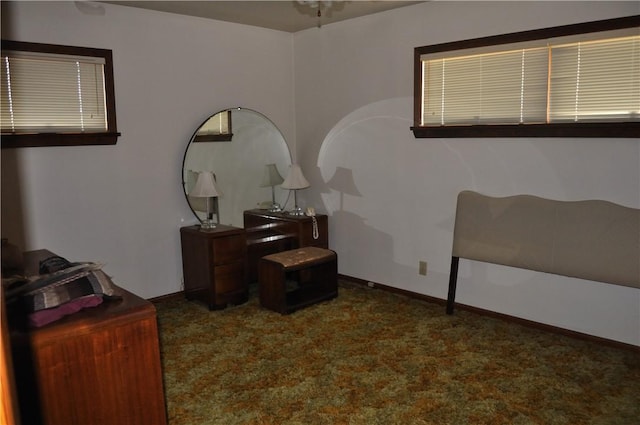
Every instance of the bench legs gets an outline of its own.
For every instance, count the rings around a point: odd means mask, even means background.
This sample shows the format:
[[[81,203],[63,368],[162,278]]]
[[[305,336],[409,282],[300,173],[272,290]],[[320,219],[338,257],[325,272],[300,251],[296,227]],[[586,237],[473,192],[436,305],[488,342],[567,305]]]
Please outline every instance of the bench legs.
[[[446,309],[446,313],[450,315],[453,314],[454,310],[455,295],[456,289],[458,269],[459,257],[452,256],[450,273],[449,282],[448,295]]]

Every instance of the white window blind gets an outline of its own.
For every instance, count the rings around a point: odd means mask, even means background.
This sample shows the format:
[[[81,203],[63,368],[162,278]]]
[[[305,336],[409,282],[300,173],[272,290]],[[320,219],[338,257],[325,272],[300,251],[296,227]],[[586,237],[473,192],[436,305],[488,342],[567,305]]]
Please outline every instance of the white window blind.
[[[1,84],[1,121],[2,133],[91,133],[107,131],[107,120],[105,98],[104,67],[104,59],[97,57],[81,57],[57,54],[3,51],[2,55]]]
[[[485,124],[531,124],[586,121],[599,122],[640,120],[640,35],[590,40],[562,38],[502,46],[494,46],[466,51],[449,52],[423,55],[421,59],[422,67],[422,126],[435,126]]]
[[[205,124],[198,129],[197,136],[220,135],[230,134],[229,122],[230,120],[230,111],[224,111],[216,114],[207,120]]]
[[[552,48],[552,60],[550,74],[550,94],[549,121],[554,122],[638,120],[640,111],[640,36],[562,45]]]

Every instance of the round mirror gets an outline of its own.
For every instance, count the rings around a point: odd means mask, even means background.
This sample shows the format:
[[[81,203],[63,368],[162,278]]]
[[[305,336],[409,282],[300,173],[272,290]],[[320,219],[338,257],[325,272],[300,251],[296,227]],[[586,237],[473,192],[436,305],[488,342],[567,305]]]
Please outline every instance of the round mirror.
[[[201,223],[206,224],[211,221],[243,228],[243,212],[250,209],[261,208],[268,209],[272,207],[272,202],[283,203],[289,192],[280,187],[281,177],[285,177],[291,160],[289,149],[279,129],[265,116],[255,111],[241,108],[234,108],[221,111],[211,116],[194,132],[184,155],[182,177],[184,191],[190,207]],[[203,182],[211,182],[210,172],[213,176],[213,189],[207,190]],[[202,181],[198,182],[200,176]]]

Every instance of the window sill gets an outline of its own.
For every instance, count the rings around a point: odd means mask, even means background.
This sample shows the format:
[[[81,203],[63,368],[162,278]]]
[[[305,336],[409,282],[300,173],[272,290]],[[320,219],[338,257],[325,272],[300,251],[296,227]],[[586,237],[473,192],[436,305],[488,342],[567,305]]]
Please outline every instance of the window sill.
[[[28,134],[3,134],[1,137],[1,148],[41,147],[56,146],[71,146],[94,145],[114,145],[121,134],[117,133],[50,133]]]
[[[477,125],[455,126],[424,127],[418,126],[411,127],[415,138],[489,138],[512,137],[566,137],[589,138],[638,138],[640,134],[640,122],[612,122],[610,123],[590,123],[534,124],[512,125]]]

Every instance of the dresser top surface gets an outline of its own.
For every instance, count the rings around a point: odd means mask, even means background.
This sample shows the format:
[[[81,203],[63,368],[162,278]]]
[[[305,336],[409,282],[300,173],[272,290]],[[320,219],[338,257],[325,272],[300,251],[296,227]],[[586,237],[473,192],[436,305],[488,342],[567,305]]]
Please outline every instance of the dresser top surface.
[[[259,216],[272,219],[277,219],[291,221],[302,221],[311,220],[311,216],[304,215],[300,216],[292,215],[286,212],[270,212],[269,210],[261,209],[254,209],[250,210],[244,211],[244,214],[247,215]],[[327,216],[324,214],[316,214],[316,217],[322,217]]]
[[[201,236],[212,236],[210,237],[224,236],[236,234],[240,234],[244,233],[244,229],[227,225],[217,224],[215,228],[212,229],[202,230],[200,225],[187,226],[180,229],[180,231],[184,233],[188,233],[197,234]]]

